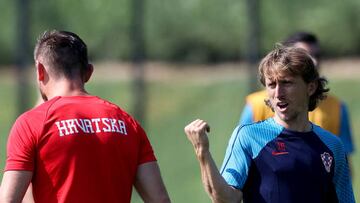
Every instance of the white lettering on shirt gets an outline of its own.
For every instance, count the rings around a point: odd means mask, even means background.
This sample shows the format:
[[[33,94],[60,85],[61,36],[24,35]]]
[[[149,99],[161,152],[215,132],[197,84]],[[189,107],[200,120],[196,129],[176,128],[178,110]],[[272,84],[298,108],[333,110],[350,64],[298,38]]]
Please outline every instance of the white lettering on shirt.
[[[112,118],[94,118],[90,119],[84,118],[81,118],[77,119],[71,119],[56,121],[55,123],[57,128],[59,132],[59,136],[64,136],[76,134],[80,133],[85,134],[91,134],[104,132],[107,133],[114,133],[123,135],[127,135],[127,132],[125,122],[121,120]]]
[[[120,131],[117,125],[117,120],[115,119],[110,119],[111,121],[111,128],[112,132],[118,132],[119,134]]]
[[[102,129],[104,130],[102,131],[107,132],[111,132],[111,130],[110,126],[108,122],[109,122],[109,118],[102,118],[102,120],[103,124],[107,127]]]
[[[75,132],[78,133],[78,131],[75,125],[74,119],[68,119],[70,120],[66,120],[66,123],[69,130],[69,133],[72,134]]]
[[[122,120],[118,120],[118,124],[120,128],[120,133],[127,135],[127,133],[126,129],[125,124]]]
[[[86,130],[87,133],[94,133],[93,129],[92,128],[92,123],[90,119],[84,119],[84,123]]]
[[[99,128],[99,122],[101,121],[100,118],[94,118],[90,120],[95,123],[96,129],[97,134],[99,132],[101,132]]]
[[[59,132],[60,136],[64,136],[63,130],[64,132],[65,130],[65,135],[68,135],[69,133],[67,129],[67,127],[65,123],[66,123],[65,121],[58,121],[54,123],[57,125]],[[61,122],[62,125],[60,127],[60,122]]]

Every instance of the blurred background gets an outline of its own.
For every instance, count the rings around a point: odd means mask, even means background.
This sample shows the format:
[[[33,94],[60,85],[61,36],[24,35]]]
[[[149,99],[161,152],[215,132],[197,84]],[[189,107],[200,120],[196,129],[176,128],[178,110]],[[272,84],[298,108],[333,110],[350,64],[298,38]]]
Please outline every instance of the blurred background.
[[[32,53],[37,36],[46,30],[56,29],[74,31],[87,43],[91,62],[95,65],[95,71],[92,79],[87,86],[89,92],[114,102],[134,116],[145,128],[156,152],[164,180],[173,202],[210,202],[202,186],[198,164],[193,153],[193,149],[183,133],[184,126],[192,120],[199,117],[208,121],[213,129],[210,135],[210,145],[216,164],[220,167],[229,137],[239,120],[245,97],[249,92],[260,88],[256,78],[258,60],[274,47],[275,43],[281,41],[296,31],[307,31],[315,34],[320,41],[322,53],[321,72],[328,78],[331,91],[348,104],[353,132],[353,140],[356,150],[351,157],[353,165],[353,182],[356,198],[360,202],[360,153],[358,149],[360,145],[360,11],[360,0],[331,1],[323,0],[246,0],[242,1],[230,0],[153,0],[149,1],[141,0],[81,0],[77,1],[63,0],[48,1],[44,0],[31,1],[27,0],[0,0],[1,9],[0,18],[1,31],[0,44],[0,168],[4,167],[7,136],[12,125],[17,116],[35,105],[37,94]],[[138,196],[134,193],[132,202],[141,202]]]

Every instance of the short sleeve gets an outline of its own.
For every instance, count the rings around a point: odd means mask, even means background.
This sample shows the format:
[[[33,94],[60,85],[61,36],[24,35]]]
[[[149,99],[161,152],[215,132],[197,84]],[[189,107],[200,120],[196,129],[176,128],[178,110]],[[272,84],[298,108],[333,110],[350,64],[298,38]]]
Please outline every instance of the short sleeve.
[[[339,203],[353,203],[355,202],[349,172],[348,164],[346,160],[345,154],[342,146],[339,143],[339,147],[336,149],[335,154],[336,152],[335,159],[335,174],[333,179],[338,197],[339,201]]]
[[[349,173],[349,169],[345,154],[343,145],[339,138],[319,127],[314,125],[314,131],[319,137],[333,153],[335,162],[335,172],[333,178],[333,183],[335,187],[337,196],[340,203],[355,203],[354,196],[351,181]]]
[[[156,157],[155,157],[153,149],[147,136],[144,130],[138,124],[138,129],[137,131],[139,135],[140,140],[139,153],[139,159],[138,161],[139,165],[144,163],[149,162],[156,161]]]
[[[7,158],[6,162],[5,171],[16,170],[26,170],[31,171],[34,169],[35,149],[36,149],[35,142],[35,138],[34,131],[31,127],[31,123],[29,123],[25,116],[23,115],[17,119],[12,128],[9,135],[7,145]]]
[[[248,152],[245,146],[241,143],[240,139],[242,135],[243,131],[242,131],[240,126],[235,128],[232,134],[228,144],[224,160],[221,169],[221,174],[227,183],[232,186],[238,189],[242,189],[246,181],[248,174],[251,162],[251,157]]]
[[[350,121],[348,111],[346,106],[343,102],[341,105],[341,111],[340,116],[341,114],[340,125],[340,130],[339,137],[343,143],[346,155],[347,154],[349,154],[353,152],[354,150],[354,145],[353,147],[351,128]]]

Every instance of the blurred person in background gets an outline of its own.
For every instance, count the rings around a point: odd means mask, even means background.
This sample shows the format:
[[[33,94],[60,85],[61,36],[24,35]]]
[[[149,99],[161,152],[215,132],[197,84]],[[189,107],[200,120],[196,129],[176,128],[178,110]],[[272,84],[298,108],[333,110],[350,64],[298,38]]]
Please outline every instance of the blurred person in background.
[[[313,110],[319,101],[325,98],[325,94],[328,90],[326,86],[327,81],[320,76],[312,58],[305,50],[300,48],[279,46],[269,53],[261,62],[259,68],[260,81],[265,88],[267,93],[266,104],[275,112],[274,116],[265,120],[258,122],[236,127],[230,139],[220,173],[211,155],[207,133],[211,128],[205,121],[198,119],[187,125],[184,130],[195,151],[196,156],[200,164],[200,168],[203,185],[214,203],[240,202],[242,199],[244,203],[328,203],[355,203],[344,147],[339,138],[309,121],[308,112]]]
[[[44,102],[18,117],[13,126],[9,135],[7,147],[7,158],[0,193],[0,203],[21,202],[28,187],[30,188],[24,200],[40,203],[84,202],[88,203],[111,202],[130,202],[132,189],[134,185],[144,202],[159,203],[166,203],[170,202],[167,192],[162,180],[154,152],[145,132],[137,121],[116,105],[100,98],[89,94],[85,89],[85,84],[90,78],[94,68],[88,61],[87,46],[76,34],[69,32],[56,30],[45,33],[39,38],[34,51],[34,56],[39,89]],[[31,181],[32,191],[29,185]]]
[[[335,96],[329,93],[326,98],[320,102],[317,108],[309,113],[309,120],[314,123],[340,137],[345,149],[349,163],[350,169],[351,167],[349,157],[354,151],[354,146],[352,140],[351,122],[347,107],[345,103]],[[246,103],[240,118],[239,124],[243,125],[263,120],[273,116],[274,112],[265,103],[267,96],[266,90],[260,90],[262,91],[254,92],[246,97]],[[321,55],[319,42],[317,38],[314,34],[306,32],[296,32],[288,37],[282,44],[286,46],[292,46],[304,49],[312,56],[315,61],[316,66],[319,70],[320,59]]]

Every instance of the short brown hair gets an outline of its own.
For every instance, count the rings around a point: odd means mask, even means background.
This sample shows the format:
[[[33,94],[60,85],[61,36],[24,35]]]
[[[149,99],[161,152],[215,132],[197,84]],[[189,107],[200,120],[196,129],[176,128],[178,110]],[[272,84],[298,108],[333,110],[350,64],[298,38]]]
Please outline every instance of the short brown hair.
[[[39,37],[34,50],[34,59],[37,60],[40,58],[51,67],[53,72],[58,76],[64,76],[68,78],[72,78],[75,74],[74,73],[80,71],[81,76],[88,67],[88,61],[87,46],[79,36],[74,33],[66,31],[61,31],[53,30],[51,31],[46,31]]]
[[[309,101],[308,110],[311,111],[315,109],[318,102],[326,97],[326,93],[330,89],[326,88],[327,80],[324,78],[319,76],[319,73],[315,66],[314,62],[310,55],[304,50],[300,48],[282,46],[281,44],[278,44],[273,51],[272,51],[262,59],[259,66],[259,71],[260,81],[265,87],[265,78],[270,77],[276,73],[280,72],[289,74],[293,76],[301,76],[306,83],[315,82],[317,83],[317,88],[312,96],[311,94]]]

